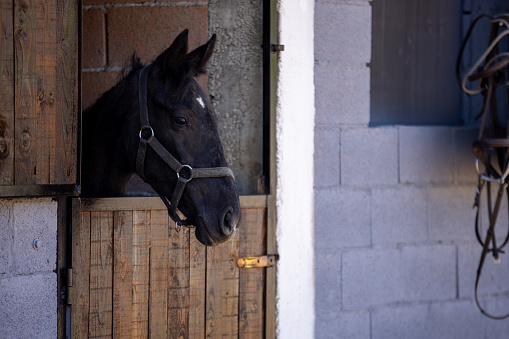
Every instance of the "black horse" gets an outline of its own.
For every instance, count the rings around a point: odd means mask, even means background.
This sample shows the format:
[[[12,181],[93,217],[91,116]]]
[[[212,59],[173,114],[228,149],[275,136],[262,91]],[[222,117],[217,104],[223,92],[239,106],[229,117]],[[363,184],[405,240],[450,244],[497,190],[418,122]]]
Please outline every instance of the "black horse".
[[[188,31],[184,30],[175,40],[169,48],[156,58],[154,62],[147,66],[142,65],[137,58],[133,57],[132,70],[116,85],[108,91],[93,105],[83,113],[82,197],[120,196],[124,194],[128,181],[134,173],[138,173],[159,195],[168,208],[169,213],[179,226],[196,226],[196,237],[202,244],[212,246],[226,241],[235,233],[240,217],[240,203],[232,172],[227,167],[217,128],[216,118],[204,92],[194,79],[205,72],[205,67],[213,52],[215,35],[206,43],[188,54]],[[177,207],[187,219],[181,220],[176,211]]]

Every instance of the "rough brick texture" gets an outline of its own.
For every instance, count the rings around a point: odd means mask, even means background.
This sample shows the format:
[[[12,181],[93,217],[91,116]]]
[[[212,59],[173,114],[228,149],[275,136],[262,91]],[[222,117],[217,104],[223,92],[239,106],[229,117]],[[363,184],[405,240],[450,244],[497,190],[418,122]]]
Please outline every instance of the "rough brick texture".
[[[428,238],[428,216],[427,201],[428,197],[426,188],[404,186],[400,188],[384,188],[374,189],[372,195],[372,219],[373,241],[374,245],[384,245],[406,243],[414,243],[426,241]]]
[[[441,246],[405,247],[398,249],[371,250],[353,251],[342,255],[342,290],[343,310],[356,310],[394,303],[422,301],[445,300],[456,297],[456,252],[454,246]]]
[[[198,6],[181,6],[175,7],[171,6],[151,7],[121,7],[108,9],[108,29],[109,61],[111,65],[122,66],[134,51],[141,58],[142,62],[148,62],[153,60],[170,45],[174,38],[185,29],[189,27],[189,44],[191,49],[196,47],[200,44],[205,43],[207,39],[207,6],[200,5]]]
[[[315,301],[317,306],[315,312],[321,316],[339,312],[341,304],[341,290],[340,286],[341,272],[341,253],[329,253],[326,251],[322,251],[316,255],[316,271],[315,275],[317,280],[323,283],[324,286],[330,286],[327,288],[321,288],[316,290],[316,294]]]
[[[340,338],[359,339],[370,339],[370,313],[365,311],[366,312],[350,312],[328,313],[318,316],[316,322],[316,330],[315,337],[321,339],[336,339]],[[317,305],[318,309],[321,305]]]
[[[452,137],[452,133],[451,128],[429,127],[400,127],[400,181],[403,183],[446,183],[448,184],[453,182],[454,164]]]
[[[459,301],[457,302],[442,302],[429,305],[401,306],[384,308],[374,312],[372,318],[373,338],[416,338],[420,339],[437,338],[469,338],[473,339],[482,338],[506,338],[509,327],[509,323],[505,321],[491,321],[487,325],[486,318],[478,312],[474,304],[469,301]]]
[[[315,169],[314,173],[315,177],[315,182],[322,187],[331,187],[338,186],[340,182],[340,132],[338,128],[332,127],[317,127],[315,130],[315,152],[314,157]]]
[[[316,213],[315,221],[317,226],[316,233],[315,246],[317,250],[338,249],[356,247],[365,247],[371,245],[370,208],[370,195],[367,191],[352,189],[332,189],[316,191],[315,197],[316,203],[315,211]]]
[[[325,63],[319,62],[315,67],[315,81],[316,91],[315,98],[317,110],[316,115],[317,124],[336,125],[352,124],[365,125],[369,124],[369,110],[370,104],[369,95],[370,91],[369,84],[370,73],[368,67],[358,68],[347,68],[335,63]],[[361,79],[365,81],[357,81]]]
[[[82,75],[82,105],[84,109],[85,109],[95,102],[96,99],[106,91],[116,84],[121,77],[121,72],[84,72]]]
[[[387,185],[397,184],[398,180],[398,158],[397,147],[398,137],[397,130],[391,129],[363,129],[353,129],[344,131],[341,136],[341,143],[342,147],[341,152],[341,181],[342,185],[351,185],[364,187],[368,186]]]
[[[105,12],[101,9],[92,9],[83,11],[83,52],[82,56],[83,60],[83,68],[96,68],[105,67],[107,63],[106,36],[106,26],[105,19],[106,21]]]
[[[428,206],[429,212],[429,231],[431,240],[442,241],[468,241],[473,239],[473,228],[475,217],[475,212],[472,207],[474,197],[475,187],[464,186],[452,187],[429,187],[429,201]]]

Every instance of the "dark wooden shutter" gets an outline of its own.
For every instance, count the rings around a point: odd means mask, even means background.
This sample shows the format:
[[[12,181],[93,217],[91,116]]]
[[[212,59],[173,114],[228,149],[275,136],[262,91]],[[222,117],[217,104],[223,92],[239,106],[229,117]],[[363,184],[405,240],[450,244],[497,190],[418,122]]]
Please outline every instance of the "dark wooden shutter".
[[[419,1],[415,0],[373,0],[373,11],[371,81],[371,125],[406,124],[418,125],[429,124],[455,125],[462,123],[461,100],[460,89],[455,80],[455,62],[461,40],[461,25],[462,15],[461,0],[444,1],[440,0]]]
[[[0,37],[0,196],[11,196],[71,194],[75,193],[78,182],[77,146],[78,142],[78,9],[78,0],[8,0],[1,2],[0,24],[2,30]]]

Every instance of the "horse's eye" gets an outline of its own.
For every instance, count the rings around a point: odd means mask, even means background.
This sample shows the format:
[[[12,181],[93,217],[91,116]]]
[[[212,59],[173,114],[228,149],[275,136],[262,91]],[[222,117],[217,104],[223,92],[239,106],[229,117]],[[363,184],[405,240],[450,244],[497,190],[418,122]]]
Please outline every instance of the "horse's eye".
[[[188,125],[188,122],[186,118],[184,117],[176,117],[172,118],[172,121],[175,125],[180,126],[184,126]]]

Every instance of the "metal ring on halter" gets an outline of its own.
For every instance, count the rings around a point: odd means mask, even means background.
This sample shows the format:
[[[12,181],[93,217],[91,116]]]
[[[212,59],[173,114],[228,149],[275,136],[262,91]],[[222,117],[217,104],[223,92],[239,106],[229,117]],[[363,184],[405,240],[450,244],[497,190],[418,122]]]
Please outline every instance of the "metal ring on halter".
[[[189,178],[187,178],[184,176],[182,176],[183,180],[185,180],[185,182],[192,180],[192,172],[193,170],[191,166],[187,165],[181,165],[179,169],[176,172],[177,178],[179,179],[181,178],[180,171],[181,173],[182,169],[187,168],[189,171]]]
[[[146,127],[142,127],[139,132],[139,138],[144,140],[148,140],[152,137],[154,137],[154,132],[151,126],[144,126]],[[150,130],[151,134],[148,138],[144,138],[142,135],[142,132],[146,130]]]
[[[176,221],[175,222],[175,229],[178,234],[182,229],[182,225],[178,223],[180,222]]]

